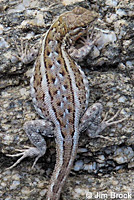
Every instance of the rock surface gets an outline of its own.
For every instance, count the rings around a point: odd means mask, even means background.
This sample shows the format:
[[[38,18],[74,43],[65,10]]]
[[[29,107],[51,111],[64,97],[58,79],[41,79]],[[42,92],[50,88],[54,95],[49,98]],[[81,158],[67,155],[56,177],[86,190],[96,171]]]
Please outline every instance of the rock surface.
[[[1,93],[0,104],[0,156],[1,160],[0,165],[0,200],[28,199],[33,200],[38,199],[42,199],[46,192],[55,162],[55,146],[54,139],[46,139],[48,148],[45,156],[39,160],[34,170],[31,170],[33,160],[29,158],[24,161],[12,170],[5,170],[17,160],[6,156],[7,153],[12,154],[16,153],[15,149],[22,149],[24,145],[31,145],[23,129],[23,125],[27,120],[40,119],[36,113],[31,102],[29,82],[33,63],[26,65],[19,61],[14,55],[18,53],[15,42],[20,47],[20,38],[28,40],[31,47],[38,43],[43,33],[47,31],[54,19],[62,13],[73,8],[78,5],[97,11],[100,15],[98,20],[95,23],[95,34],[99,34],[100,38],[97,46],[92,52],[80,65],[85,67],[84,69],[90,83],[90,106],[95,102],[103,103],[104,109],[103,118],[109,110],[109,118],[113,116],[120,108],[121,110],[118,119],[128,116],[127,120],[117,125],[107,128],[103,133],[103,138],[97,136],[93,136],[88,133],[83,133],[80,138],[78,153],[72,170],[68,178],[62,194],[63,199],[92,199],[96,199],[96,195],[100,195],[100,200],[103,194],[107,194],[109,199],[112,192],[116,194],[117,199],[124,199],[127,194],[131,194],[134,199],[134,191],[133,187],[134,177],[134,98],[134,40],[133,30],[134,24],[133,20],[134,14],[134,2],[125,0],[124,1],[114,0],[97,1],[93,0],[90,4],[86,1],[65,7],[60,1],[34,1],[30,0],[26,1],[11,1],[3,0],[0,6],[0,86]],[[120,198],[119,194],[124,195]]]

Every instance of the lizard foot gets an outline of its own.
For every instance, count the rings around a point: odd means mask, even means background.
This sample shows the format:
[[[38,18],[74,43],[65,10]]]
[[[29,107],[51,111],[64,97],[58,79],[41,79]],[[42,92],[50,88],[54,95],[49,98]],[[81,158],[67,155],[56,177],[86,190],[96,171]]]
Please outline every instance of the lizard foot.
[[[22,38],[20,39],[21,43],[21,45],[20,49],[16,41],[14,41],[15,43],[16,49],[17,47],[18,55],[14,55],[16,54],[12,55],[14,56],[20,61],[25,64],[28,64],[35,60],[36,57],[38,53],[38,48],[35,46],[31,48],[28,47],[28,42],[25,42],[26,43],[24,48],[24,40]]]
[[[95,128],[97,129],[87,129],[87,132],[89,136],[94,137],[99,137],[107,139],[106,137],[99,135],[99,133],[100,133],[106,128],[112,125],[114,125],[126,120],[128,117],[125,117],[119,120],[115,121],[114,120],[119,114],[121,110],[118,110],[116,114],[114,116],[107,120],[108,112],[106,114],[104,118],[100,124],[97,124],[99,125]]]
[[[94,34],[94,28],[92,31],[90,36],[89,37],[89,32],[87,28],[86,40],[82,35],[80,38],[80,43],[84,44],[83,45],[82,47],[78,48],[78,49],[73,46],[72,45],[68,51],[71,57],[76,61],[83,61],[86,56],[91,52],[93,47],[94,47],[96,42],[100,36],[95,38],[93,38]]]
[[[7,168],[6,169],[6,170],[11,169],[13,168],[21,162],[24,158],[29,157],[36,157],[34,162],[32,166],[33,169],[38,159],[42,156],[43,156],[41,152],[35,147],[29,147],[25,146],[26,149],[20,150],[22,149],[16,149],[16,151],[21,152],[13,155],[9,154],[7,154],[7,156],[12,157],[17,157],[21,156],[14,164]]]

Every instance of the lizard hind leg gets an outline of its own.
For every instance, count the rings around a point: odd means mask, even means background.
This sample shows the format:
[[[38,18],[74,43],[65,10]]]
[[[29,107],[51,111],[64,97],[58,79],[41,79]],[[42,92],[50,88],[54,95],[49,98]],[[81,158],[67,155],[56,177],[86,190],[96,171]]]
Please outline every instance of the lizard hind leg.
[[[46,152],[46,142],[43,136],[53,137],[53,125],[52,127],[50,122],[50,124],[44,120],[35,120],[33,121],[29,121],[24,124],[24,129],[27,135],[31,142],[35,147],[26,147],[25,149],[21,150],[15,149],[21,153],[18,153],[13,155],[7,154],[7,156],[13,157],[17,157],[21,156],[13,165],[6,169],[11,169],[13,168],[21,162],[24,158],[29,157],[35,157],[35,160],[32,167],[33,168],[40,157],[42,157]]]
[[[101,104],[100,103],[96,103],[89,107],[82,117],[81,120],[80,128],[79,128],[82,132],[86,130],[89,136],[94,138],[95,137],[100,137],[100,135],[99,135],[104,129],[108,127],[122,122],[127,119],[126,117],[119,120],[115,120],[115,118],[119,115],[120,111],[121,110],[117,111],[117,112],[114,116],[107,120],[107,116],[108,114],[107,112],[103,120],[101,120],[101,117],[103,108]],[[101,136],[102,138],[104,137],[102,136]]]

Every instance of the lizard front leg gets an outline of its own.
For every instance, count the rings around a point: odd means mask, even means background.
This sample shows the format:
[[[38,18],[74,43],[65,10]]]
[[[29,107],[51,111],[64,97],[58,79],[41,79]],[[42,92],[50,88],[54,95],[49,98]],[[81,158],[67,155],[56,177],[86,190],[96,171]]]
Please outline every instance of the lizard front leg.
[[[81,122],[79,128],[80,132],[87,130],[88,135],[91,137],[104,137],[100,135],[99,135],[105,128],[115,124],[117,124],[127,119],[125,118],[123,118],[119,120],[115,121],[113,121],[118,115],[120,110],[111,118],[108,120],[106,120],[107,116],[108,113],[106,113],[105,119],[101,120],[101,116],[102,114],[103,108],[102,104],[98,103],[96,103],[89,107],[84,114],[81,119]]]
[[[81,38],[80,43],[84,44],[83,45],[83,46],[77,49],[75,46],[71,46],[68,50],[68,52],[73,59],[77,62],[83,61],[86,56],[90,53],[91,53],[91,52],[95,46],[95,44],[100,37],[101,36],[96,36],[95,38],[93,37],[94,29],[92,31],[90,36],[89,38],[89,33],[87,28],[86,33],[87,31],[87,36],[86,40],[83,36],[79,37]],[[76,42],[76,40],[72,41],[75,42]]]
[[[17,150],[21,153],[18,153],[13,155],[7,154],[7,156],[14,157],[22,156],[13,164],[13,165],[6,169],[11,169],[21,162],[24,158],[29,157],[36,157],[32,167],[34,167],[39,158],[43,156],[46,152],[46,147],[47,149],[46,142],[43,136],[52,137],[54,136],[54,127],[52,123],[46,120],[32,120],[34,121],[29,121],[24,124],[24,129],[27,135],[31,142],[35,147],[26,147],[28,148],[21,150]]]
[[[32,47],[30,47],[28,42],[27,40],[23,40],[21,37],[20,42],[21,40],[20,48],[18,45],[15,39],[15,42],[14,40],[16,48],[18,52],[16,56],[16,54],[13,54],[13,57],[16,57],[18,60],[27,65],[28,64],[35,60],[37,56],[39,51],[39,46],[41,46],[37,43]]]

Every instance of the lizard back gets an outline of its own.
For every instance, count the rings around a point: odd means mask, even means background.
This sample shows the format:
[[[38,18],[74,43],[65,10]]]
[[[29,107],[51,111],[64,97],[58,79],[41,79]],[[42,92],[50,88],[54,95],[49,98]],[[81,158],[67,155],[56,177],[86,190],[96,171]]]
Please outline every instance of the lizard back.
[[[48,188],[47,200],[58,200],[61,192],[62,187],[73,163],[76,153],[78,144],[79,134],[79,122],[80,118],[86,109],[88,104],[88,99],[89,95],[88,84],[86,77],[81,69],[69,55],[66,50],[65,40],[71,32],[71,36],[76,34],[76,28],[79,32],[79,28],[84,27],[88,25],[96,18],[97,14],[80,7],[76,7],[73,11],[67,12],[63,14],[55,21],[47,32],[43,39],[41,49],[38,57],[35,63],[34,70],[34,74],[31,80],[31,84],[32,88],[31,91],[34,105],[37,111],[42,117],[46,117],[52,121],[55,126],[56,148],[56,163],[54,171],[51,179],[51,183],[49,189]]]

